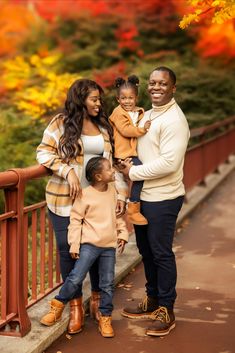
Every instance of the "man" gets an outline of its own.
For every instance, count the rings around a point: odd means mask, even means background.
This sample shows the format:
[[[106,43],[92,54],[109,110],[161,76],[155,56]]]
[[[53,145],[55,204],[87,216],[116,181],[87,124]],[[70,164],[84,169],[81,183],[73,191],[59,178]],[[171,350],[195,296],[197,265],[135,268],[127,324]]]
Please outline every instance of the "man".
[[[185,191],[183,183],[183,170],[184,158],[189,138],[189,129],[185,116],[173,97],[176,90],[176,77],[173,71],[166,67],[157,67],[150,75],[148,86],[148,90],[152,103],[152,109],[146,112],[140,124],[140,128],[148,120],[152,121],[148,132],[138,139],[138,156],[144,165],[132,166],[130,159],[123,162],[123,174],[133,181],[145,180],[141,195],[141,212],[149,223],[143,226],[134,225],[138,249],[143,259],[146,281],[146,296],[137,307],[124,308],[122,315],[129,318],[153,318],[153,324],[147,329],[146,335],[159,336],[167,335],[175,326],[175,318],[173,310],[176,297],[176,279],[177,275],[175,258],[172,247],[177,217],[183,202]]]

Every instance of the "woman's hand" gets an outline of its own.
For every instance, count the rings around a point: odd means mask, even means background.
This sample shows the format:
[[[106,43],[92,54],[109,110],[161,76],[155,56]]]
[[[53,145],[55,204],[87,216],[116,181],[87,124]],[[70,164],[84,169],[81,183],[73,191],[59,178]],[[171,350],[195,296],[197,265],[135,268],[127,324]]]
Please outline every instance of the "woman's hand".
[[[118,246],[118,253],[121,254],[123,253],[125,247],[126,241],[122,239],[118,239],[117,244],[118,244],[117,248]]]
[[[73,200],[77,197],[81,197],[82,193],[82,189],[78,178],[74,170],[75,169],[71,169],[69,173],[68,172],[67,180],[69,184],[70,188],[70,196],[71,196]]]
[[[125,214],[126,208],[126,202],[122,200],[117,200],[116,213],[116,217],[120,217]]]

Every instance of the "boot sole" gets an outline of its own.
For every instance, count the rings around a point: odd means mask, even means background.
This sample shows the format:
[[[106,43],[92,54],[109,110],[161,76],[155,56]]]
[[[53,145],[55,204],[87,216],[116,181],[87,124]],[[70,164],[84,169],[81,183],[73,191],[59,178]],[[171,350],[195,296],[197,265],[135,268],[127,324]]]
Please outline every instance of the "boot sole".
[[[107,335],[109,334],[103,334],[100,328],[99,327],[99,331],[102,336],[102,337],[107,338],[112,338],[116,335],[112,334],[111,336],[111,334]]]
[[[149,329],[150,330],[146,330],[146,335],[151,336],[156,336],[156,337],[168,335],[172,329],[174,329],[176,325],[174,322],[167,330],[163,331],[156,331]]]
[[[67,331],[69,335],[70,334],[71,335],[79,333],[84,329],[82,328],[76,331],[74,331],[70,332],[72,331]]]
[[[146,225],[149,223],[147,222],[138,222],[134,221],[134,222],[129,219],[130,222],[135,225]]]
[[[124,317],[132,319],[151,319],[151,316],[152,312],[147,313],[143,314],[133,314],[127,313],[123,311],[122,313],[121,311],[121,315]]]
[[[51,323],[46,322],[42,320],[40,320],[40,323],[43,325],[48,326],[48,327],[53,325],[62,320],[61,319],[61,318]]]

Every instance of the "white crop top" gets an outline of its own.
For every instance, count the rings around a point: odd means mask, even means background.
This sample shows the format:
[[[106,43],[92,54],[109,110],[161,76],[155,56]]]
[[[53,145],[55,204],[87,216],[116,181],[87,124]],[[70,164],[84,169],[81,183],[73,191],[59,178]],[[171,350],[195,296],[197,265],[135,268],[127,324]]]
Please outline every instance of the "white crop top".
[[[87,163],[92,157],[95,157],[102,156],[104,151],[104,140],[102,134],[92,136],[88,135],[83,135],[82,133],[81,138],[83,144],[84,156],[84,162],[81,180],[81,187],[83,188],[88,186],[89,184],[85,176],[85,171]]]

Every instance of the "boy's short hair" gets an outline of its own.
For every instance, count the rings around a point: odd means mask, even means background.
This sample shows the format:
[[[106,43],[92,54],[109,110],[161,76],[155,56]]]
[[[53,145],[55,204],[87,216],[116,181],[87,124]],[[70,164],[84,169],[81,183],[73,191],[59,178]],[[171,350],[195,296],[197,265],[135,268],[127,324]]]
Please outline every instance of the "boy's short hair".
[[[107,159],[99,155],[99,157],[92,157],[88,162],[86,166],[85,175],[86,175],[86,179],[91,183],[95,181],[94,176],[101,171],[103,162]]]

